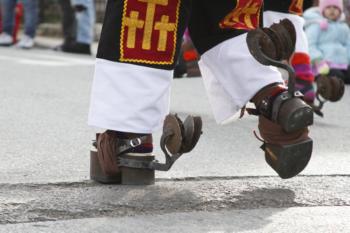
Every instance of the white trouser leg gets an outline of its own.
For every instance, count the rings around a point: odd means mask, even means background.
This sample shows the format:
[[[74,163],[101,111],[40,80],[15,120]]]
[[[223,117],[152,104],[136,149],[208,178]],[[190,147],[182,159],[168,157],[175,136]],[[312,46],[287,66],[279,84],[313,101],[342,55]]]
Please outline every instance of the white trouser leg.
[[[272,83],[279,82],[283,82],[281,75],[276,69],[268,66],[264,66],[257,62],[249,52],[246,42],[246,34],[244,34],[228,40],[214,47],[203,54],[199,63],[207,93],[214,113],[215,118],[218,123],[223,123],[234,116],[242,107],[246,105],[253,96],[262,88]]]
[[[297,15],[287,13],[283,13],[271,11],[265,11],[264,14],[264,27],[268,27],[272,25],[273,23],[277,23],[281,21],[280,20],[288,18],[293,24],[296,30],[297,39],[296,44],[296,50],[294,51],[299,52],[308,53],[308,43],[306,35],[303,29],[305,21],[303,18]]]
[[[97,59],[96,62],[94,79],[92,87],[89,117],[88,124],[92,126],[124,132],[143,133],[153,133],[161,128],[165,117],[169,112],[170,88],[172,80],[173,71],[158,69],[135,65],[110,61],[102,59]]]

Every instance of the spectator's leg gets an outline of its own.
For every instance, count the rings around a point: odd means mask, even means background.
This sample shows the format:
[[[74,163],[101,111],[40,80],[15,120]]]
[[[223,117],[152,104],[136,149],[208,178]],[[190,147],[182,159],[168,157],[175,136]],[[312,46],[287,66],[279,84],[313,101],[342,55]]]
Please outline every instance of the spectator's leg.
[[[93,0],[88,0],[82,1],[72,0],[73,9],[75,10],[75,15],[76,19],[77,27],[76,41],[63,47],[62,51],[66,52],[84,54],[91,54],[90,46],[93,41],[94,31],[95,15],[95,11],[94,4]]]
[[[330,71],[328,75],[329,77],[334,76],[339,78],[343,80],[344,82],[346,78],[344,73],[343,70],[335,69],[330,69]]]
[[[295,52],[291,60],[292,65],[295,71],[296,77],[296,89],[300,91],[304,96],[304,100],[309,104],[313,103],[315,99],[315,91],[313,87],[314,77],[313,72],[312,74],[311,63],[310,58],[308,54],[299,52]]]
[[[21,0],[23,1],[24,9],[24,19],[25,35],[26,35],[31,38],[33,38],[35,37],[38,20],[38,0]]]
[[[72,9],[71,1],[69,0],[60,0],[59,3],[61,7],[61,9],[63,13],[62,25],[64,37],[64,45],[69,44],[75,41],[76,39],[76,23],[75,12],[73,8]]]
[[[14,14],[16,2],[18,1],[14,0],[2,0],[2,8],[3,32],[9,35],[12,35],[14,24],[14,20],[15,14]]]
[[[95,16],[95,11],[94,2],[91,0],[87,0],[85,5],[86,9],[80,12],[76,12],[77,22],[77,42],[90,45],[93,41],[94,30]]]
[[[174,78],[181,78],[187,71],[186,63],[183,57],[184,49],[185,48],[181,47],[177,62],[177,63],[174,69]],[[184,43],[183,41],[182,43]]]
[[[350,84],[350,65],[346,71],[346,73],[345,77],[346,77],[344,81],[345,81],[345,84]]]

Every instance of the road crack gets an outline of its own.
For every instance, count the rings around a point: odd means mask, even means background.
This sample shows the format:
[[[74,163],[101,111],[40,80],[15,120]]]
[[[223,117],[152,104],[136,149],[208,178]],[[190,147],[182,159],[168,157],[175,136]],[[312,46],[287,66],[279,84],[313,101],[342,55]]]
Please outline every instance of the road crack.
[[[192,179],[193,178],[160,180],[154,186],[135,186],[101,185],[89,181],[68,183],[34,184],[0,184],[0,224],[14,224],[18,223],[50,221],[103,217],[115,217],[197,211],[211,211],[241,209],[279,208],[302,207],[331,206],[350,206],[350,176],[338,175],[336,176],[301,176],[288,180],[282,180],[276,177],[228,177],[220,178],[216,177]]]

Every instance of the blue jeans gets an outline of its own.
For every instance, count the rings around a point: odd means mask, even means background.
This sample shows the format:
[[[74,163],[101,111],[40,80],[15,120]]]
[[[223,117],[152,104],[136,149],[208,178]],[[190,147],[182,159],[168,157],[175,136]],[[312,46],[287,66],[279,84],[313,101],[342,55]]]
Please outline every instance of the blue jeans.
[[[76,41],[82,43],[86,44],[90,44],[93,42],[94,36],[95,13],[94,1],[92,0],[72,0],[72,5],[79,4],[84,5],[87,9],[84,11],[80,12],[76,12],[77,26],[77,32]]]
[[[22,0],[24,8],[24,31],[26,35],[32,38],[36,37],[35,36],[38,20],[38,0]],[[14,26],[15,16],[15,9],[17,1],[18,0],[0,0],[2,12],[3,27],[3,31],[8,34],[12,35]]]

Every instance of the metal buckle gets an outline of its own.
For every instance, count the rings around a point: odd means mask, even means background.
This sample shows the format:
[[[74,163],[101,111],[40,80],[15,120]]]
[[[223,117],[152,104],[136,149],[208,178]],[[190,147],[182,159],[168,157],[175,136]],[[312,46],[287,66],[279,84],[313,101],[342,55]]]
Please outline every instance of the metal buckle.
[[[295,91],[294,96],[296,97],[300,97],[301,99],[304,95],[299,91]]]
[[[130,146],[134,148],[140,145],[141,145],[142,141],[140,138],[137,138],[130,140]],[[136,143],[135,141],[136,139]]]

